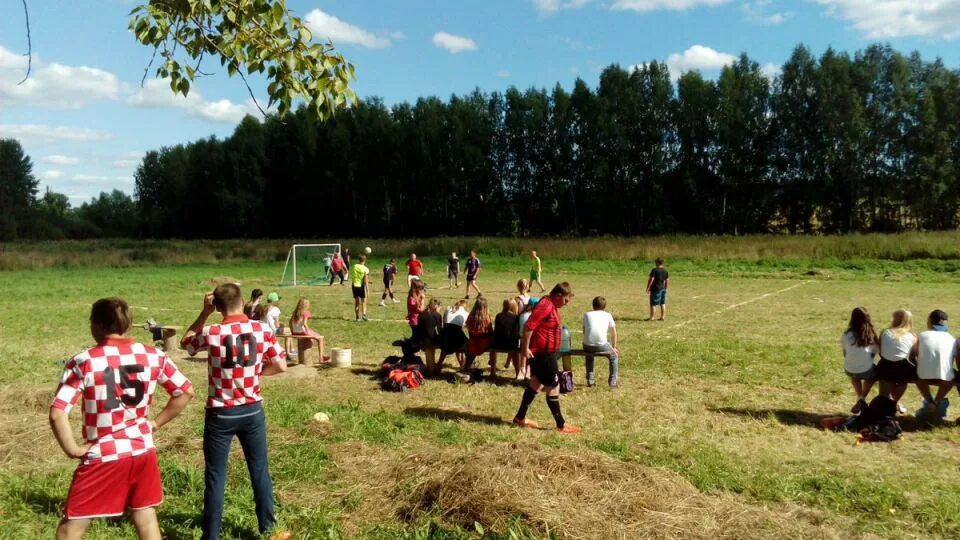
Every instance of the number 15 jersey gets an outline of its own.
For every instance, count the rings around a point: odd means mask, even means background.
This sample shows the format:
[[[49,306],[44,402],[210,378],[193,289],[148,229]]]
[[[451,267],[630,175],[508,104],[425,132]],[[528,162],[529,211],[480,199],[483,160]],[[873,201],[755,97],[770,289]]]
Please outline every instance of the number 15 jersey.
[[[138,343],[128,338],[105,339],[96,346],[76,355],[66,363],[52,406],[69,413],[79,398],[83,398],[83,424],[85,440],[93,445],[83,459],[83,463],[108,462],[145,453],[155,447],[148,417],[149,407],[158,383],[172,396],[178,396],[191,388],[191,383],[165,354],[154,347]]]
[[[273,333],[267,325],[258,321],[251,321],[244,315],[225,316],[222,323],[205,326],[188,341],[185,348],[191,356],[202,350],[208,350],[208,397],[206,407],[211,408],[227,408],[255,403],[263,400],[260,393],[260,375],[264,366],[285,358],[285,352],[278,344]]]

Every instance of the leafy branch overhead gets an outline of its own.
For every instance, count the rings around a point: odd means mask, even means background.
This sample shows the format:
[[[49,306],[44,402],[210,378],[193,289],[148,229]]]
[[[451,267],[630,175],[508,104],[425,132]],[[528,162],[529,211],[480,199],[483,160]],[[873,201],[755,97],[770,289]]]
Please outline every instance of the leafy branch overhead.
[[[203,59],[208,55],[218,58],[230,76],[240,75],[260,111],[264,110],[254,96],[246,76],[255,73],[266,74],[268,81],[269,108],[275,106],[279,115],[283,116],[292,109],[295,100],[302,98],[307,108],[321,119],[326,119],[347,103],[356,103],[357,97],[348,84],[355,78],[353,66],[334,50],[332,43],[312,43],[312,34],[302,21],[287,10],[284,0],[153,0],[132,10],[129,27],[140,44],[154,47],[154,59],[158,53],[163,62],[156,70],[156,76],[169,80],[172,92],[188,95],[193,80],[204,74],[201,70]]]

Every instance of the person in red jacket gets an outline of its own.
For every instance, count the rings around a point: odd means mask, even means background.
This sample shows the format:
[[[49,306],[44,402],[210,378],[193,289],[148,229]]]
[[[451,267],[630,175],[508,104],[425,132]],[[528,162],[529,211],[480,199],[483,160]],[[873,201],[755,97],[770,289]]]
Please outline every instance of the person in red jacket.
[[[555,420],[558,432],[572,434],[581,432],[580,427],[566,423],[561,413],[559,399],[558,364],[561,339],[561,322],[558,310],[565,306],[574,297],[569,283],[563,282],[554,286],[549,295],[539,301],[527,321],[522,335],[520,355],[528,360],[531,374],[529,386],[525,389],[519,409],[512,422],[518,426],[535,428],[539,427],[536,423],[526,418],[528,408],[542,389],[546,394],[547,404]]]

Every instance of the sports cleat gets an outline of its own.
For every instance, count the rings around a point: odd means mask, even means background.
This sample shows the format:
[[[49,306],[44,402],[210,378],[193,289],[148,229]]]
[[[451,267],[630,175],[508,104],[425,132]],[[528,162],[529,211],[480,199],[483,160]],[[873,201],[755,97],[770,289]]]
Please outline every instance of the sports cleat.
[[[851,414],[858,414],[865,410],[868,405],[864,399],[858,399],[855,405],[851,409]]]
[[[523,428],[539,429],[540,426],[535,422],[531,420],[527,419],[520,419],[515,417],[512,421],[513,424]]]
[[[392,300],[394,304],[396,304],[400,302],[397,299],[393,298]]]
[[[385,303],[384,300],[381,300],[378,305],[380,306],[378,307],[385,307]]]
[[[581,432],[583,428],[569,424],[566,424],[561,428],[557,428],[557,432],[564,434],[576,434]]]
[[[367,322],[368,320],[368,318],[366,314],[364,314],[361,319],[363,322]]]

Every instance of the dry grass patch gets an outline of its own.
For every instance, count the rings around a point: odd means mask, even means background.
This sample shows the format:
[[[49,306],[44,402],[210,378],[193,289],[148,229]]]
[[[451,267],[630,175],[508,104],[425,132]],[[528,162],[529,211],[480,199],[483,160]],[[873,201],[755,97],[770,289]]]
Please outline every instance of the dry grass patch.
[[[426,449],[400,455],[386,455],[364,445],[346,444],[334,448],[334,458],[344,481],[364,493],[364,501],[353,515],[368,525],[371,514],[413,522],[420,518],[439,517],[452,524],[472,529],[479,523],[485,530],[503,531],[519,518],[545,535],[553,532],[559,538],[851,538],[857,535],[827,522],[823,512],[795,506],[779,505],[774,508],[748,505],[731,496],[711,497],[703,494],[675,472],[620,461],[597,452],[549,448],[534,444],[501,443],[465,453],[462,448]]]

